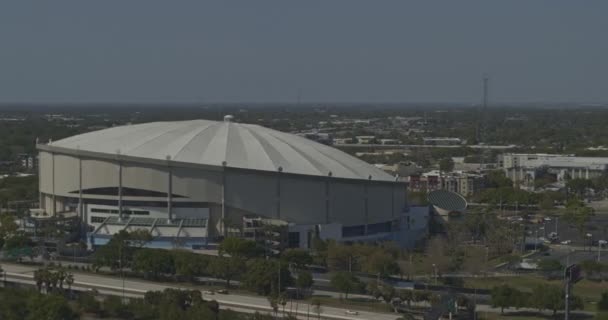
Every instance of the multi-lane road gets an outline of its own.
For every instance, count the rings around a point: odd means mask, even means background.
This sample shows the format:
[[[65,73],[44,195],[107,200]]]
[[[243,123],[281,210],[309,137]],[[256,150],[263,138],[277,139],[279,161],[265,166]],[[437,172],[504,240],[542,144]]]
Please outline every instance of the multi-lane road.
[[[238,311],[251,312],[258,311],[271,313],[272,309],[266,297],[253,296],[238,294],[221,294],[207,295],[202,288],[193,286],[174,286],[140,280],[124,279],[113,277],[81,273],[74,273],[75,282],[72,287],[82,289],[95,289],[101,293],[119,295],[123,295],[123,286],[125,297],[140,297],[148,291],[161,291],[167,288],[190,289],[200,289],[203,293],[203,298],[207,300],[216,300],[221,306]],[[321,318],[326,319],[358,320],[360,319],[393,320],[400,318],[398,314],[380,313],[360,311],[358,315],[347,314],[347,309],[324,306],[321,306]],[[6,271],[7,279],[11,281],[28,283],[33,284],[33,274],[37,267],[23,265],[3,263],[2,268]],[[313,307],[306,303],[289,303],[285,309],[295,315],[297,309],[298,318],[306,319],[310,313],[310,318],[314,318],[316,314]]]

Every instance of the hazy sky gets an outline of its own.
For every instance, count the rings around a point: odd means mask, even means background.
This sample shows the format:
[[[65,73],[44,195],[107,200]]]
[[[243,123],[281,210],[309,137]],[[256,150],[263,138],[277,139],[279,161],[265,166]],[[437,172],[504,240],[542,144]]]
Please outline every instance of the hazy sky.
[[[479,102],[482,75],[486,71],[491,77],[491,99],[500,102],[555,101],[608,102],[608,1],[514,0],[446,1],[368,0],[241,0],[193,1],[165,0],[39,0],[3,0],[0,4],[0,102],[295,102],[300,89],[303,102]]]

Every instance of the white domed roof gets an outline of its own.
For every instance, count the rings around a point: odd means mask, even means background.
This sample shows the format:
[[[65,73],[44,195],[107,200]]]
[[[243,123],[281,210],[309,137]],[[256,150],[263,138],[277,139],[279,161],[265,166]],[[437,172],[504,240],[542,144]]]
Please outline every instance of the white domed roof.
[[[291,134],[281,132],[256,125],[231,122],[231,118],[222,122],[199,120],[172,122],[156,122],[116,127],[78,135],[50,143],[50,146],[88,151],[164,160],[168,157],[173,161],[220,166],[225,162],[226,166],[256,170],[276,171],[280,168],[287,173],[326,176],[331,172],[333,177],[358,179],[367,179],[371,176],[371,180],[394,181],[393,177],[369,164],[334,148]]]

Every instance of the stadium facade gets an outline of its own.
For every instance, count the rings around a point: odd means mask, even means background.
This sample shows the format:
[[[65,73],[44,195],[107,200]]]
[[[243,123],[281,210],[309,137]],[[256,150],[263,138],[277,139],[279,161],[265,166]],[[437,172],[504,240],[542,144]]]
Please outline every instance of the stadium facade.
[[[289,246],[309,248],[312,235],[344,241],[391,239],[403,228],[407,208],[405,184],[379,169],[334,148],[294,135],[273,130],[256,125],[236,123],[227,115],[223,122],[200,120],[172,122],[157,122],[116,127],[78,135],[46,144],[38,144],[40,164],[40,207],[48,216],[76,214],[84,223],[91,245],[104,244],[118,230],[146,229],[153,233],[159,246],[200,247],[241,228],[244,220],[254,217],[285,222],[289,227]]]

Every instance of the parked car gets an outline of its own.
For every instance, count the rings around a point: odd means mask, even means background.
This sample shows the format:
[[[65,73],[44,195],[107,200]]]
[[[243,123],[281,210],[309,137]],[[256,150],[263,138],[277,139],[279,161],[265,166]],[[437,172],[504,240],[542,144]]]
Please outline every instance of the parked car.
[[[227,294],[229,293],[228,290],[224,289],[221,289],[217,290],[217,293],[222,294]]]
[[[347,310],[346,309],[345,314],[350,315],[359,315],[359,312],[354,310]]]
[[[572,242],[572,240],[566,240],[559,242],[563,245],[570,245]]]

